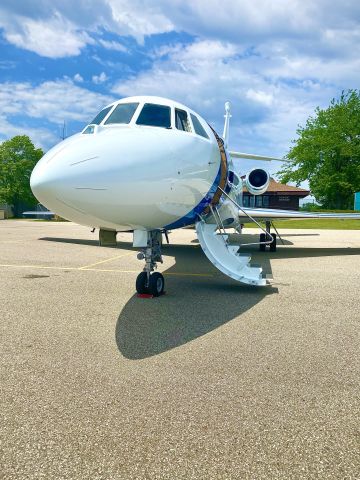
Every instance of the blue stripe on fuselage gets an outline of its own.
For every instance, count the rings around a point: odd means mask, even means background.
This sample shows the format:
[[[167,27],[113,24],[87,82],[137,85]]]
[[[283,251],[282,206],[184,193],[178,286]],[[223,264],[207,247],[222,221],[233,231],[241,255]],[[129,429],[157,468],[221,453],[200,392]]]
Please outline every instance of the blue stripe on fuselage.
[[[194,224],[198,219],[199,221],[199,216],[210,203],[212,200],[219,185],[221,177],[221,161],[219,170],[215,179],[210,189],[197,206],[192,209],[192,210],[182,217],[174,222],[163,227],[165,230],[180,228],[185,226]]]

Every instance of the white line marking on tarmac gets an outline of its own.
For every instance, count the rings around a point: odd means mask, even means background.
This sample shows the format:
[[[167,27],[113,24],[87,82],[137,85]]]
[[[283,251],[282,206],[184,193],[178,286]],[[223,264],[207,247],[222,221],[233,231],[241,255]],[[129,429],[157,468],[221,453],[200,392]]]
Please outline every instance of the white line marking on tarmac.
[[[94,266],[108,262],[131,255],[131,254],[136,253],[133,251],[132,251],[113,257],[97,262],[87,265],[78,268],[81,270],[89,269]]]

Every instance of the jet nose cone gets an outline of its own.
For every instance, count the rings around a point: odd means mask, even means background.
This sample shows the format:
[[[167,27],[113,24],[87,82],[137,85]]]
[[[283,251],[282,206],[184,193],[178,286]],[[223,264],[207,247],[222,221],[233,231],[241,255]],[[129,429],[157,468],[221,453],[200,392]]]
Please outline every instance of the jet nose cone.
[[[64,194],[64,190],[66,186],[64,176],[57,169],[53,169],[51,165],[41,161],[35,166],[30,178],[30,186],[33,193],[40,203],[41,203],[51,210],[55,210],[58,204],[58,200],[62,198]]]
[[[42,203],[51,190],[50,184],[52,183],[50,178],[45,169],[39,164],[35,166],[35,167],[31,175],[30,180],[30,186],[33,193],[36,198]]]

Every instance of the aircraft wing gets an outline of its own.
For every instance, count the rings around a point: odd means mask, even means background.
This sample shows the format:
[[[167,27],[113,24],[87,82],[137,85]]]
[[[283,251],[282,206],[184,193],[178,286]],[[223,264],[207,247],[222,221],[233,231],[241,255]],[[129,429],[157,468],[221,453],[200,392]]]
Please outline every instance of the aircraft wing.
[[[253,160],[260,161],[276,161],[287,162],[291,162],[291,160],[285,158],[279,158],[267,156],[245,153],[233,151],[228,152],[232,158],[237,158]]]
[[[244,206],[243,211],[239,209],[239,219],[244,221],[249,219],[248,218],[244,211],[252,217],[258,220],[269,220],[294,219],[354,219],[360,220],[360,213],[346,213],[348,214],[340,213],[325,213],[297,211],[285,210],[262,208],[245,208]]]

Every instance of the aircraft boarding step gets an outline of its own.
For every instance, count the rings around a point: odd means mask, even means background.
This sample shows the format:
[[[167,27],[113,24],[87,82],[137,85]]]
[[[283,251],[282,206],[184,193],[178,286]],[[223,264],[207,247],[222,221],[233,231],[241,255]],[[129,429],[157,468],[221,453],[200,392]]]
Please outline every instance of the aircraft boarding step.
[[[205,254],[215,267],[228,276],[239,282],[252,285],[262,286],[266,285],[266,279],[262,277],[262,268],[250,266],[251,255],[238,254],[239,246],[228,244],[228,235],[215,232],[218,228],[216,224],[208,224],[203,221],[196,222],[196,223],[197,235],[201,246]]]

